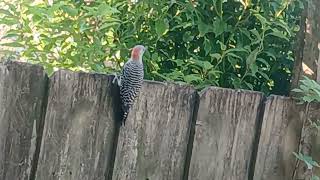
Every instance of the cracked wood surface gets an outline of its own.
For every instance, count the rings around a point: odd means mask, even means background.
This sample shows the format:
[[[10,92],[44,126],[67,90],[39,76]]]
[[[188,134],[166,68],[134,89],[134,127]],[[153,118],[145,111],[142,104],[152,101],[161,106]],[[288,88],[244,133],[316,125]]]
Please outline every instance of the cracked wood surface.
[[[35,158],[37,138],[41,137],[42,111],[42,107],[45,94],[45,86],[47,78],[42,68],[38,66],[24,63],[12,62],[8,62],[5,64],[0,64],[0,180],[29,180]]]
[[[243,180],[247,179],[249,171],[249,167],[255,140],[256,129],[258,125],[259,110],[263,95],[260,93],[248,91],[239,91],[221,88],[210,87],[202,91],[200,95],[200,102],[196,124],[192,154],[189,175],[189,180],[236,180],[234,179]]]
[[[265,103],[265,109],[261,131],[254,175],[254,180],[288,180],[292,179],[297,161],[292,152],[298,152],[300,137],[304,119],[306,115],[304,111],[304,106],[298,106],[294,100],[279,96],[270,96]]]
[[[121,127],[120,131],[113,176],[113,180],[165,180],[182,180],[184,171],[185,162],[187,154],[187,146],[189,139],[191,124],[193,115],[194,105],[196,98],[196,92],[192,87],[145,81],[139,95],[133,108],[130,112],[125,127]]]
[[[36,180],[54,180],[58,179],[79,180],[105,180],[105,176],[112,168],[110,162],[112,159],[112,152],[115,136],[115,116],[114,111],[116,104],[111,84],[111,77],[97,74],[79,73],[71,72],[62,70],[55,73],[50,79],[48,104],[45,121],[44,130],[39,159],[38,169],[36,175]]]

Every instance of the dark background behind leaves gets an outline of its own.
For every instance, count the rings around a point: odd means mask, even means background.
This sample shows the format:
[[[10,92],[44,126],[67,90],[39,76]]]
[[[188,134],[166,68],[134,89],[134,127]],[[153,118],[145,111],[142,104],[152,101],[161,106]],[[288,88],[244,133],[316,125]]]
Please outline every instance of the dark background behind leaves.
[[[131,48],[138,43],[149,47],[144,57],[146,79],[172,81],[191,84],[200,89],[210,86],[247,89],[282,95],[287,95],[294,61],[292,47],[296,33],[299,29],[299,14],[303,7],[302,2],[297,0],[276,0],[270,1],[248,0],[179,0],[164,1],[160,0],[141,0],[137,2],[122,0],[73,1],[57,0],[51,4],[47,2],[21,1],[4,1],[0,13],[0,23],[10,28],[4,38],[15,38],[12,42],[2,43],[2,46],[19,47],[23,49],[20,53],[22,59],[43,65],[50,74],[57,68],[65,68],[77,71],[91,71],[107,73],[119,71],[124,63],[129,57]]]

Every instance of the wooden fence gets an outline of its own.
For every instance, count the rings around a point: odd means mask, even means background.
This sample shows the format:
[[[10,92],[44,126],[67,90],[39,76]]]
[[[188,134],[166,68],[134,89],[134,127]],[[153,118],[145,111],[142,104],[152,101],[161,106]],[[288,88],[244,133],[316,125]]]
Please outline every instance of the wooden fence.
[[[273,96],[267,97],[257,92],[209,87],[198,94],[192,87],[166,83],[146,81],[124,127],[120,127],[117,122],[119,107],[118,88],[111,83],[112,76],[98,74],[78,73],[62,70],[55,73],[52,77],[48,78],[42,68],[36,65],[14,62],[0,64],[0,180],[103,180],[107,179],[122,180],[250,180],[284,180],[299,179],[300,174],[307,173],[306,169],[301,169],[292,153],[298,151],[306,137],[302,127],[311,120],[320,119],[320,104],[315,104],[310,106],[300,105],[287,97]],[[318,153],[315,157],[320,158]]]

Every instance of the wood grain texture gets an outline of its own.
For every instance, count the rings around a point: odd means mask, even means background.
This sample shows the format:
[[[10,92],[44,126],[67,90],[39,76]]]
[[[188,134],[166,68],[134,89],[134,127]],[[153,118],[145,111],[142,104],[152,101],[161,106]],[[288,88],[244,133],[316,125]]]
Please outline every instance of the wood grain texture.
[[[133,108],[130,112],[125,126],[120,129],[119,139],[117,148],[115,164],[113,175],[113,180],[182,180],[183,176],[187,150],[194,107],[196,97],[196,93],[194,89],[190,87],[170,84],[158,83],[148,81],[143,84],[141,92]]]
[[[296,163],[296,159],[292,153],[298,151],[300,137],[304,119],[306,115],[304,110],[304,106],[297,106],[295,101],[291,99],[279,96],[270,96],[265,103],[265,108],[258,150],[254,175],[254,180],[291,180],[294,173]]]
[[[305,109],[304,112],[305,112],[305,116],[302,133],[301,134],[299,150],[302,154],[310,156],[317,162],[320,162],[319,147],[320,149],[320,131],[315,127],[313,123],[315,123],[319,124],[320,116],[320,103],[314,103],[310,104],[307,104]],[[293,179],[298,180],[310,180],[314,174],[320,176],[320,173],[319,168],[308,169],[307,165],[303,162],[298,160]]]
[[[115,136],[115,114],[114,110],[117,104],[114,98],[113,89],[111,85],[112,77],[103,75],[83,73],[75,73],[67,71],[58,71],[50,80],[50,87],[49,91],[48,104],[45,121],[44,130],[39,159],[38,169],[36,175],[36,180],[55,180],[59,179],[70,180],[104,180],[106,173],[112,169],[110,162],[112,159],[112,152]]]
[[[303,76],[307,76],[312,79],[317,80],[315,81],[320,82],[320,35],[319,31],[320,21],[320,16],[318,8],[320,5],[320,0],[310,0],[304,3],[304,8],[302,13],[300,17],[300,30],[297,35],[297,39],[295,48],[295,63],[293,71],[293,76],[291,84],[291,89],[298,87],[299,83],[299,80],[303,79]]]
[[[248,171],[254,145],[256,129],[258,125],[258,121],[259,109],[263,96],[261,93],[246,91],[238,91],[227,89],[210,87],[210,88],[203,90],[200,95],[200,101],[195,131],[195,136],[192,153],[189,175],[189,180],[245,180],[248,176]]]
[[[38,66],[25,63],[12,62],[8,62],[5,64],[0,64],[0,180],[29,180],[31,175],[32,167],[36,159],[35,155],[36,151],[37,139],[42,133],[40,124],[43,122],[42,113],[42,108],[45,97],[45,89],[47,81],[47,78],[42,68]]]
[[[312,127],[313,129],[311,139],[311,155],[314,160],[319,163],[320,163],[320,131],[317,129],[313,127]],[[308,114],[308,119],[312,121],[313,122],[318,123],[319,126],[320,120],[320,103],[316,103],[318,104],[312,104],[310,107]],[[320,177],[320,168],[315,168],[313,173]]]

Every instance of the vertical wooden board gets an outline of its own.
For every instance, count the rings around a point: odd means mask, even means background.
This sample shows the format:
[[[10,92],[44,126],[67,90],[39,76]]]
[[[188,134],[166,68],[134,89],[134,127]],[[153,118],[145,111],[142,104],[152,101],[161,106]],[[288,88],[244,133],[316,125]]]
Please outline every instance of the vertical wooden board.
[[[12,62],[8,62],[5,64],[0,64],[0,180],[29,180],[34,162],[36,159],[36,152],[37,138],[41,137],[42,129],[39,127],[43,120],[43,103],[46,97],[45,96],[47,77],[41,67],[25,63]]]
[[[113,175],[113,180],[165,180],[182,180],[183,176],[184,168],[191,125],[196,97],[196,92],[192,87],[161,83],[149,82],[145,82],[138,97],[134,106],[130,112],[125,126],[120,129],[119,139],[117,148],[115,164]]]
[[[189,172],[189,180],[246,180],[248,177],[248,171],[254,146],[256,132],[258,124],[259,109],[263,96],[261,93],[254,92],[210,87],[202,91],[200,97],[200,101],[195,130],[194,140]]]
[[[271,96],[265,103],[265,107],[258,150],[254,174],[254,180],[288,180],[292,178],[296,163],[296,159],[292,152],[297,152],[298,150],[301,132],[305,115],[303,106],[297,106],[295,101],[288,98],[277,96]]]
[[[318,11],[320,4],[320,0],[309,0],[304,3],[304,9],[301,15],[300,31],[297,35],[296,47],[295,52],[295,64],[293,70],[293,76],[291,84],[291,89],[298,87],[299,83],[299,80],[303,79],[303,76],[307,76],[316,81],[320,83],[320,33],[319,29],[320,23],[320,15]]]
[[[311,149],[311,155],[314,160],[319,163],[320,163],[320,130],[317,129],[313,127],[313,133],[311,139],[312,148]],[[318,103],[312,105],[309,110],[308,115],[309,120],[318,124],[319,126],[320,120],[320,103]],[[320,168],[314,168],[314,174],[320,177]]]
[[[58,71],[50,80],[50,86],[47,111],[45,121],[44,130],[39,159],[38,169],[36,175],[36,180],[55,180],[59,179],[78,180],[104,180],[106,172],[111,170],[110,163],[112,159],[112,152],[115,136],[115,116],[114,109],[118,106],[113,97],[116,96],[111,85],[112,77],[97,74],[77,73],[66,71]]]
[[[319,163],[320,161],[320,133],[319,129],[314,125],[318,124],[319,126],[320,118],[320,103],[312,103],[308,105],[307,104],[305,119],[303,129],[302,134],[301,132],[300,149],[300,153],[312,157],[313,160]],[[305,162],[299,161],[297,164],[295,171],[294,179],[300,180],[301,179],[311,179],[313,175],[315,175],[320,176],[320,172],[319,168],[308,169],[308,167]]]

